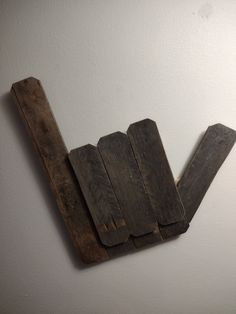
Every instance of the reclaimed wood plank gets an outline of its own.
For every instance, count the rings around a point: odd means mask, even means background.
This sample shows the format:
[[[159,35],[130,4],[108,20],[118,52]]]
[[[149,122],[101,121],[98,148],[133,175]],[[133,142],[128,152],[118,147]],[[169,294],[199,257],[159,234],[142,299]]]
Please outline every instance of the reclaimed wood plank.
[[[87,204],[94,223],[102,243],[107,246],[112,246],[120,244],[127,241],[129,237],[129,232],[125,221],[108,176],[101,157],[96,147],[90,144],[74,149],[70,152],[69,157],[72,166],[81,188]]]
[[[51,111],[50,106],[40,81],[31,77],[15,83],[12,86],[11,92],[15,98],[18,109],[26,125],[34,145],[41,159],[44,169],[48,176],[53,193],[54,192],[58,207],[77,251],[80,252],[82,260],[86,263],[99,262],[103,261],[109,258],[108,254],[101,244],[96,235],[95,229],[90,219],[88,210],[82,194],[77,183],[67,157],[68,153],[55,120]]]
[[[183,206],[175,184],[174,180],[162,143],[157,127],[155,122],[149,119],[146,119],[130,125],[127,132],[130,139],[137,162],[142,175],[145,187],[151,201],[152,207],[155,212],[158,223],[164,226],[183,220],[185,214]]]
[[[212,181],[231,150],[236,140],[236,131],[221,124],[216,124],[208,128],[196,150],[192,158],[188,164],[177,186],[179,192],[186,211],[187,220],[190,222],[201,203]]]
[[[103,160],[114,190],[127,224],[130,231],[130,234],[137,237],[152,232],[156,227],[156,223],[153,211],[150,202],[146,193],[144,187],[138,166],[134,157],[133,151],[129,141],[127,135],[120,132],[117,132],[101,138],[98,143],[98,148]]]

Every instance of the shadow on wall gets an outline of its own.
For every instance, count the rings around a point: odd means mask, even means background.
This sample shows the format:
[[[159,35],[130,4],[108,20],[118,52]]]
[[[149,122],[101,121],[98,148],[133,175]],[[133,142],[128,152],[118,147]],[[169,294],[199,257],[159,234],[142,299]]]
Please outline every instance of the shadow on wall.
[[[177,184],[180,179],[184,173],[184,172],[188,165],[191,161],[192,157],[193,158],[196,151],[201,141],[202,140],[205,133],[205,132],[206,131],[202,132],[201,133],[198,137],[196,142],[191,151],[189,156],[186,160],[183,166],[178,178],[175,180],[176,184]]]

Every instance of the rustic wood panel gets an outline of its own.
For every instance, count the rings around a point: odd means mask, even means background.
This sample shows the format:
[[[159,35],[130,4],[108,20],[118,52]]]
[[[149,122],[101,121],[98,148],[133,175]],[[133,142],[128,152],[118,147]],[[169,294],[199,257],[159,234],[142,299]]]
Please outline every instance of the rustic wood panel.
[[[145,191],[141,176],[129,141],[126,135],[120,132],[116,132],[100,139],[98,144],[98,148],[103,160],[117,198],[130,231],[131,235],[136,236],[140,236],[152,232],[156,227],[156,223],[153,211],[149,200]]]
[[[58,207],[69,231],[75,247],[81,254],[83,261],[87,263],[104,261],[110,257],[102,246],[94,233],[95,229],[90,219],[88,210],[81,192],[75,178],[67,157],[67,150],[66,148],[44,92],[40,81],[32,77],[13,84],[11,92],[15,98],[19,110],[24,120],[35,147],[41,159],[57,201]]]
[[[210,185],[216,174],[231,150],[236,140],[236,131],[221,124],[216,124],[208,128],[191,160],[188,164],[180,180],[177,185],[183,203],[186,211],[187,220],[190,222],[192,219]]]
[[[188,228],[190,222],[212,181],[236,141],[236,131],[220,124],[209,127],[191,160],[187,166],[176,188],[173,178],[155,122],[147,119],[133,124],[128,129],[129,140],[126,135],[118,132],[100,139],[98,146],[99,152],[94,146],[90,145],[79,149],[79,154],[71,153],[71,160],[86,199],[85,200],[68,159],[68,153],[40,82],[34,78],[29,78],[13,84],[11,92],[15,98],[19,111],[24,121],[47,174],[59,208],[75,247],[81,255],[83,261],[87,263],[104,261],[112,257],[132,251],[135,247],[139,248],[185,232]],[[100,238],[98,236],[94,225],[96,225]],[[134,236],[128,239],[129,232]],[[183,203],[186,209],[186,217],[184,212]],[[90,212],[87,206],[86,202],[89,204]],[[107,245],[106,249],[101,242]]]
[[[113,190],[101,157],[96,147],[89,144],[73,150],[69,153],[69,158],[85,198],[90,212],[102,243],[107,246],[113,246],[127,241],[129,237],[129,232],[119,205]]]
[[[128,129],[128,133],[134,152],[137,161],[142,175],[145,187],[151,201],[152,206],[155,212],[158,223],[164,226],[183,220],[185,215],[183,206],[180,199],[169,164],[162,143],[155,121],[146,119],[130,125]]]

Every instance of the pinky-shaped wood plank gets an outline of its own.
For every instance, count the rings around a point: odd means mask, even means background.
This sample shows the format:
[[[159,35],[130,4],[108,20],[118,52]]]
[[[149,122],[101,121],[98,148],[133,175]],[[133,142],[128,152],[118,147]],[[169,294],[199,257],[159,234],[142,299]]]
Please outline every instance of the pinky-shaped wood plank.
[[[234,145],[236,140],[236,131],[219,123],[208,127],[201,141],[186,168],[177,185],[178,190],[181,196],[182,201],[186,211],[187,220],[190,222],[201,203],[212,181]]]

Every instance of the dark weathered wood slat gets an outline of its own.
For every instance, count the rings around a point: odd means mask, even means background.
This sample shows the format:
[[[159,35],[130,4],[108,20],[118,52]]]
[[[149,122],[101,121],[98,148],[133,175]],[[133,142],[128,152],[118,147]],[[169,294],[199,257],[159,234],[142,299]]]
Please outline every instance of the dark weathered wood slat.
[[[113,190],[108,176],[101,157],[96,147],[89,144],[73,150],[69,153],[69,158],[81,188],[100,238],[103,244],[107,246],[112,246],[120,244],[127,241],[129,237],[129,232],[119,205]]]
[[[151,244],[157,243],[162,241],[179,235],[186,232],[189,228],[189,224],[185,218],[184,220],[171,224],[167,225],[163,225],[165,226],[159,224],[159,229],[156,230],[152,233],[136,238],[133,239],[134,243],[137,248],[140,248],[145,246]]]
[[[89,216],[88,210],[69,163],[67,155],[67,150],[64,143],[42,87],[40,81],[34,78],[29,78],[13,84],[11,91],[15,98],[19,110],[26,124],[30,135],[40,157],[48,177],[60,211],[67,227],[69,231],[75,247],[81,254],[83,261],[87,263],[104,261],[110,257],[100,243],[96,236],[96,232]]]
[[[130,125],[128,129],[128,133],[134,152],[137,161],[141,172],[146,190],[148,194],[158,222],[162,225],[168,225],[180,221],[184,219],[184,209],[179,196],[169,164],[162,143],[155,121],[146,119]]]
[[[186,211],[187,220],[190,222],[199,206],[213,179],[232,148],[236,140],[236,131],[221,124],[216,124],[208,128],[191,160],[188,164],[180,180],[177,185],[180,195]]]
[[[151,233],[138,237],[134,237],[133,240],[134,244],[136,248],[141,248],[146,246],[152,244],[158,243],[163,241],[163,238],[160,231],[159,226],[157,226],[155,230]]]
[[[187,231],[189,227],[189,223],[188,223],[187,219],[185,219],[183,220],[169,225],[161,226],[163,225],[159,225],[161,235],[164,240],[172,237],[177,236],[181,234],[186,232]]]
[[[131,252],[135,250],[135,247],[133,242],[131,238],[129,238],[127,242],[111,247],[107,247],[107,251],[110,258],[122,256],[123,255]]]
[[[130,143],[126,135],[120,132],[116,132],[100,139],[98,144],[98,148],[103,160],[117,198],[130,231],[131,235],[136,236],[140,236],[152,232],[156,227],[156,223],[153,211],[150,202],[146,193],[144,187],[138,166],[135,159]]]

